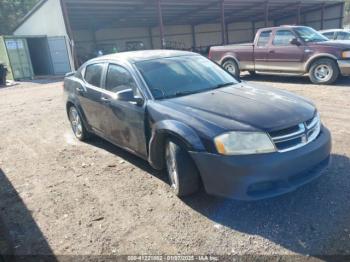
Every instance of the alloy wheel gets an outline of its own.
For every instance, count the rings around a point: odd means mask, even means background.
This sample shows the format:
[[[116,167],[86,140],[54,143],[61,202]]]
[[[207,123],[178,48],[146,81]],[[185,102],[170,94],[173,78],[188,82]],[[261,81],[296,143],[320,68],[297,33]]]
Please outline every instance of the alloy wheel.
[[[317,66],[314,71],[314,75],[317,80],[321,82],[325,82],[329,80],[332,76],[333,74],[333,70],[329,65],[325,64],[321,64]]]

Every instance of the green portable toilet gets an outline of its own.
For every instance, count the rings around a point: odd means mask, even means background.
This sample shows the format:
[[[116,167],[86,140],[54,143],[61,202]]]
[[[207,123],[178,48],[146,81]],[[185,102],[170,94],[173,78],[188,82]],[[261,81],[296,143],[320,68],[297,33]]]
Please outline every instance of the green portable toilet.
[[[7,68],[7,79],[12,80],[14,79],[13,76],[11,68],[10,63],[8,56],[7,51],[4,40],[4,37],[2,36],[0,36],[0,64],[1,62],[5,64]]]
[[[21,37],[5,36],[0,37],[0,60],[4,62],[7,66],[8,72],[8,79],[20,80],[23,79],[32,79],[34,76],[31,62],[28,48],[26,39]]]

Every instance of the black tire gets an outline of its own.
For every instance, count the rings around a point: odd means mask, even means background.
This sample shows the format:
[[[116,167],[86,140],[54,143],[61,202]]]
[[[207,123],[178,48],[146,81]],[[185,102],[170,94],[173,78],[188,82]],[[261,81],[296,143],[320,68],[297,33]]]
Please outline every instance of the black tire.
[[[182,197],[187,196],[193,194],[199,190],[200,180],[199,174],[194,162],[188,153],[177,141],[173,139],[169,139],[166,143],[165,148],[165,163],[167,171],[169,178],[171,188],[178,197]],[[168,159],[172,157],[172,160]],[[173,165],[173,161],[175,161]]]
[[[334,60],[327,58],[322,58],[313,62],[309,70],[309,77],[312,83],[317,84],[324,84],[322,85],[330,84],[334,83],[338,78],[340,73],[338,66]]]
[[[81,115],[79,111],[75,106],[71,105],[72,106],[68,107],[68,117],[71,124],[72,130],[77,139],[78,139],[81,141],[85,141],[90,137],[90,133],[87,130],[81,117]],[[80,127],[78,126],[79,124],[80,126]]]
[[[231,59],[228,59],[227,61],[226,59],[222,65],[223,68],[232,75],[236,78],[239,79],[240,77],[240,70],[238,65],[235,60]]]

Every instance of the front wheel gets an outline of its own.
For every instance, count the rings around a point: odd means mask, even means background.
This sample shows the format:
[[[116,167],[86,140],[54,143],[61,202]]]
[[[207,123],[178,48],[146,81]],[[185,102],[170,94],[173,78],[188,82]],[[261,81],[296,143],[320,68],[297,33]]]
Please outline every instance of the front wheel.
[[[312,82],[316,84],[331,84],[335,82],[338,79],[339,75],[339,69],[335,61],[331,59],[325,58],[324,59],[320,59],[314,62],[311,66],[309,72],[309,77]]]
[[[168,140],[166,144],[165,153],[165,158],[166,166],[170,182],[171,187],[175,194],[179,197],[190,195],[198,191],[200,182],[199,175],[196,167],[193,161],[187,151],[179,145],[180,144],[173,140]]]

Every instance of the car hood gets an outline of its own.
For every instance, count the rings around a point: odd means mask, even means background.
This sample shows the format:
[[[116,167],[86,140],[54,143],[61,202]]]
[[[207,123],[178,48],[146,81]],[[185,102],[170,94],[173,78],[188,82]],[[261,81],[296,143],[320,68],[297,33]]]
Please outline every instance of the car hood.
[[[216,118],[219,126],[223,119],[229,120],[233,120],[252,127],[266,131],[276,130],[292,126],[303,122],[310,119],[314,116],[316,109],[312,103],[303,98],[288,92],[272,88],[264,87],[254,87],[245,83],[240,83],[232,86],[211,91],[170,99],[163,102],[169,107],[193,117],[208,120],[208,117],[213,124]]]
[[[329,47],[346,48],[350,48],[350,41],[348,40],[331,40],[327,41],[321,42],[310,43],[309,45],[325,46]]]

